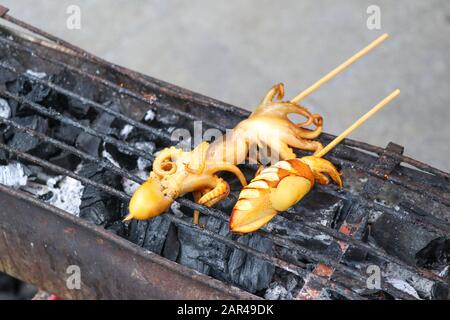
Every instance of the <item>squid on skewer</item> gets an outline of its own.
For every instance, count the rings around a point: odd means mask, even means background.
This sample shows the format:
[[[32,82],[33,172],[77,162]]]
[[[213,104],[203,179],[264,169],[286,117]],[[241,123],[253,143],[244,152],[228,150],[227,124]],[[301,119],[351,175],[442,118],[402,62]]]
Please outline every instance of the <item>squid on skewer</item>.
[[[224,180],[217,176],[218,171],[230,171],[236,174],[244,187],[246,182],[242,172],[235,166],[246,160],[252,147],[269,148],[271,154],[276,153],[281,160],[288,160],[296,158],[291,147],[311,151],[316,155],[324,150],[320,142],[311,140],[318,137],[322,131],[323,122],[321,115],[313,114],[304,107],[299,105],[299,101],[316,90],[339,73],[383,42],[389,35],[384,34],[305,90],[289,101],[281,101],[284,95],[284,86],[280,84],[273,86],[253,113],[246,119],[241,122],[228,134],[222,139],[218,139],[210,145],[205,141],[190,153],[173,147],[164,149],[155,159],[149,179],[135,191],[129,205],[129,213],[125,219],[149,219],[165,212],[175,199],[185,193],[192,192],[196,201],[201,204],[211,206],[226,197],[229,191],[229,185]],[[297,114],[306,117],[305,122],[296,124],[287,117],[291,114]],[[194,222],[198,223],[198,212],[194,212]],[[315,126],[312,130],[307,129],[308,126]],[[195,169],[192,164],[198,165]]]
[[[241,192],[231,214],[229,225],[232,231],[238,233],[247,233],[255,231],[267,224],[275,215],[286,210],[301,200],[313,187],[315,182],[325,185],[329,183],[328,175],[338,186],[342,188],[342,181],[339,173],[332,163],[322,157],[384,106],[400,94],[400,90],[397,89],[381,101],[314,156],[307,156],[279,162],[272,166],[262,170]]]
[[[216,174],[221,171],[228,171],[234,173],[245,187],[246,179],[236,164],[243,163],[246,159],[252,146],[265,147],[278,154],[281,159],[290,159],[296,157],[290,146],[306,150],[319,151],[323,148],[322,143],[311,140],[321,134],[323,124],[322,117],[293,102],[281,102],[284,92],[283,84],[274,85],[253,113],[246,119],[240,122],[230,133],[210,144],[203,142],[191,152],[186,152],[179,148],[173,147],[164,149],[155,159],[149,179],[137,189],[133,195],[129,205],[129,213],[125,220],[135,219],[146,220],[161,214],[166,211],[174,200],[183,194],[192,192],[197,203],[208,206],[212,206],[227,196],[230,190],[228,183]],[[288,119],[288,114],[297,114],[305,117],[305,122],[298,124]],[[198,223],[198,212],[194,211],[194,223]],[[312,131],[304,128],[311,125],[315,127]]]

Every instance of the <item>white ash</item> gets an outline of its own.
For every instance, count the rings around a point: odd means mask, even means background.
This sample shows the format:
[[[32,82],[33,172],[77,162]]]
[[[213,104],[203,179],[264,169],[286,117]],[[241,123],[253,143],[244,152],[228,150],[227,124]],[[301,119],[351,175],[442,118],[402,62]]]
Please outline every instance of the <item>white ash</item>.
[[[0,184],[17,188],[26,185],[28,178],[25,172],[24,166],[20,163],[11,163],[11,164],[0,166]]]
[[[416,290],[410,284],[405,281],[398,279],[389,279],[389,277],[386,281],[399,290],[404,292],[420,300],[421,299],[418,294]]]
[[[106,149],[104,144],[102,153],[102,157],[110,162],[115,166],[119,168],[120,168],[120,166],[116,160],[113,157]]]
[[[150,154],[153,154],[155,150],[155,144],[152,142],[137,142],[133,145],[138,149],[144,151]],[[151,166],[152,162],[150,160],[140,157],[139,157],[137,161],[137,166],[140,171],[145,171],[145,169]]]
[[[170,207],[171,211],[173,212],[176,217],[181,218],[184,216],[184,213],[182,212],[180,203],[176,202],[173,202]]]
[[[287,278],[286,282],[275,281],[270,284],[264,295],[264,298],[270,300],[294,300],[294,291],[298,284],[298,282],[294,275],[290,274]]]
[[[407,282],[417,292],[418,296],[427,299],[431,298],[431,293],[434,285],[433,281],[423,278],[418,275],[407,270],[397,265],[392,263],[388,263],[386,267],[385,272],[383,272],[383,276],[391,283],[393,281],[400,286],[399,281]],[[403,290],[399,288],[399,290],[406,292],[407,288],[403,285]]]
[[[140,185],[136,182],[126,178],[123,178],[122,181],[122,185],[124,192],[128,195],[133,195],[136,190],[139,186]],[[137,176],[142,179],[145,180],[148,178],[148,173],[144,171],[134,171],[130,173],[134,174],[133,175]]]
[[[155,112],[151,109],[149,109],[146,113],[144,117],[144,120],[147,121],[153,121],[156,115]]]
[[[0,117],[8,119],[11,115],[11,109],[7,101],[3,99],[0,98]]]
[[[81,200],[84,188],[80,181],[67,176],[61,179],[57,187],[49,187],[49,191],[51,191],[53,195],[50,199],[46,201],[48,203],[58,208],[66,211],[74,215],[78,216],[80,212],[80,207],[82,200]]]
[[[132,125],[128,124],[127,124],[121,129],[120,134],[120,135],[123,139],[127,139],[129,135],[134,128]]]
[[[450,266],[446,266],[440,273],[439,271],[439,276],[444,278],[448,276],[449,275],[450,267]]]
[[[29,69],[29,70],[26,71],[26,73],[36,78],[42,79],[46,77],[48,75],[44,72],[40,72],[34,71]]]
[[[287,290],[284,286],[278,284],[272,283],[266,291],[264,297],[265,299],[270,300],[292,300],[292,296]]]

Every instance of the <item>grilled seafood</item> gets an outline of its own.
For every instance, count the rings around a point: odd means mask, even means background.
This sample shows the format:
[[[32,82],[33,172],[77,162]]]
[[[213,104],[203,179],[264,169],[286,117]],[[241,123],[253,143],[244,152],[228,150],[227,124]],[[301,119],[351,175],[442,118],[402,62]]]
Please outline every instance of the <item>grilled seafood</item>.
[[[217,161],[210,161],[205,158],[207,150],[209,146],[208,142],[203,142],[191,152],[186,152],[181,149],[173,147],[164,149],[157,157],[153,164],[153,169],[148,180],[141,185],[135,192],[129,204],[129,213],[125,220],[135,219],[142,220],[149,219],[161,214],[168,209],[174,200],[185,193],[193,192],[197,203],[210,207],[224,198],[228,195],[230,189],[228,183],[223,179],[217,176],[217,173],[221,171],[227,171],[235,174],[244,187],[246,184],[246,179],[238,167],[229,163]],[[198,211],[194,217],[194,222],[198,224]]]
[[[227,196],[229,192],[229,186],[227,182],[215,174],[220,171],[230,171],[238,177],[243,186],[247,185],[245,177],[236,165],[245,161],[253,147],[268,148],[273,156],[275,154],[284,160],[295,158],[295,154],[290,146],[306,150],[318,151],[323,148],[322,143],[312,140],[321,134],[323,122],[322,117],[293,102],[282,102],[284,91],[283,83],[272,87],[255,111],[246,119],[241,122],[230,132],[210,145],[205,141],[189,153],[175,147],[166,148],[156,157],[149,179],[135,191],[129,205],[129,214],[124,220],[137,219],[143,220],[149,219],[163,213],[176,198],[186,193],[192,192],[197,203],[208,206],[212,206]],[[297,124],[288,119],[288,114],[297,114],[305,117],[305,122]],[[198,223],[198,212],[194,211],[194,223]],[[304,128],[312,125],[316,128],[312,130]]]
[[[321,116],[317,114],[313,114],[306,108],[292,101],[281,101],[284,95],[284,85],[281,83],[272,87],[252,114],[246,119],[242,121],[229,133],[223,139],[219,139],[212,143],[207,154],[207,158],[211,160],[224,161],[236,164],[242,163],[245,161],[253,147],[257,147],[261,150],[266,148],[279,159],[285,160],[295,158],[295,155],[291,147],[317,152],[324,148],[320,142],[312,140],[318,137],[322,131],[323,125],[323,120]],[[306,121],[296,124],[287,117],[291,114],[295,114],[303,116]],[[305,128],[311,125],[315,128],[311,130]]]
[[[332,163],[322,158],[311,156],[307,156],[300,158],[296,158],[278,162],[272,166],[264,169],[241,191],[238,200],[233,209],[229,225],[232,231],[238,233],[245,233],[252,232],[264,226],[277,214],[288,209],[302,199],[312,188],[315,182],[325,185],[329,183],[329,179],[327,175],[340,187],[342,187],[342,181],[339,173]]]

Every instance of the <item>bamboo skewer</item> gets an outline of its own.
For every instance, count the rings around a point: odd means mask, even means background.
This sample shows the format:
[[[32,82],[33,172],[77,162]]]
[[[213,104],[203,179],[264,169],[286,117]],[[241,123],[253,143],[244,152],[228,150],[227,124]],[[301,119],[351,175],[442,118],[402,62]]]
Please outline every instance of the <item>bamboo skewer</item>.
[[[382,100],[370,110],[356,121],[349,127],[345,130],[325,147],[325,148],[321,150],[316,154],[314,156],[318,157],[322,157],[349,135],[377,112],[380,110],[400,94],[400,90],[396,89],[390,94]]]
[[[326,75],[317,81],[312,85],[290,100],[292,102],[297,103],[304,98],[315,91],[323,85],[352,64],[375,48],[388,38],[390,36],[386,33],[379,37],[363,49],[358,52],[351,57]]]

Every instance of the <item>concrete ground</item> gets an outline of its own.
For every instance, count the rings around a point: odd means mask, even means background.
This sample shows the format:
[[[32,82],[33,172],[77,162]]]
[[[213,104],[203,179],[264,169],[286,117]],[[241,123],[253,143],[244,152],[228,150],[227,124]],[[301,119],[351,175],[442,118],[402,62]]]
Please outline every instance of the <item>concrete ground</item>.
[[[403,91],[399,98],[352,135],[356,139],[381,146],[393,141],[405,146],[405,154],[445,170],[450,171],[450,18],[450,2],[446,0],[412,0],[392,1],[358,0],[337,1],[331,0],[309,1],[220,1],[197,0],[185,1],[65,0],[61,1],[4,0],[0,3],[10,8],[13,15],[111,61],[192,90],[251,110],[274,83],[285,82],[288,97],[292,97],[381,34],[387,31],[392,36],[384,44],[309,97],[303,103],[313,111],[322,114],[325,120],[325,131],[337,134],[392,90],[398,87]],[[380,6],[381,30],[368,30],[366,23],[369,16],[366,11],[371,4]],[[81,29],[67,29],[67,7],[73,4],[79,6],[81,13]]]

